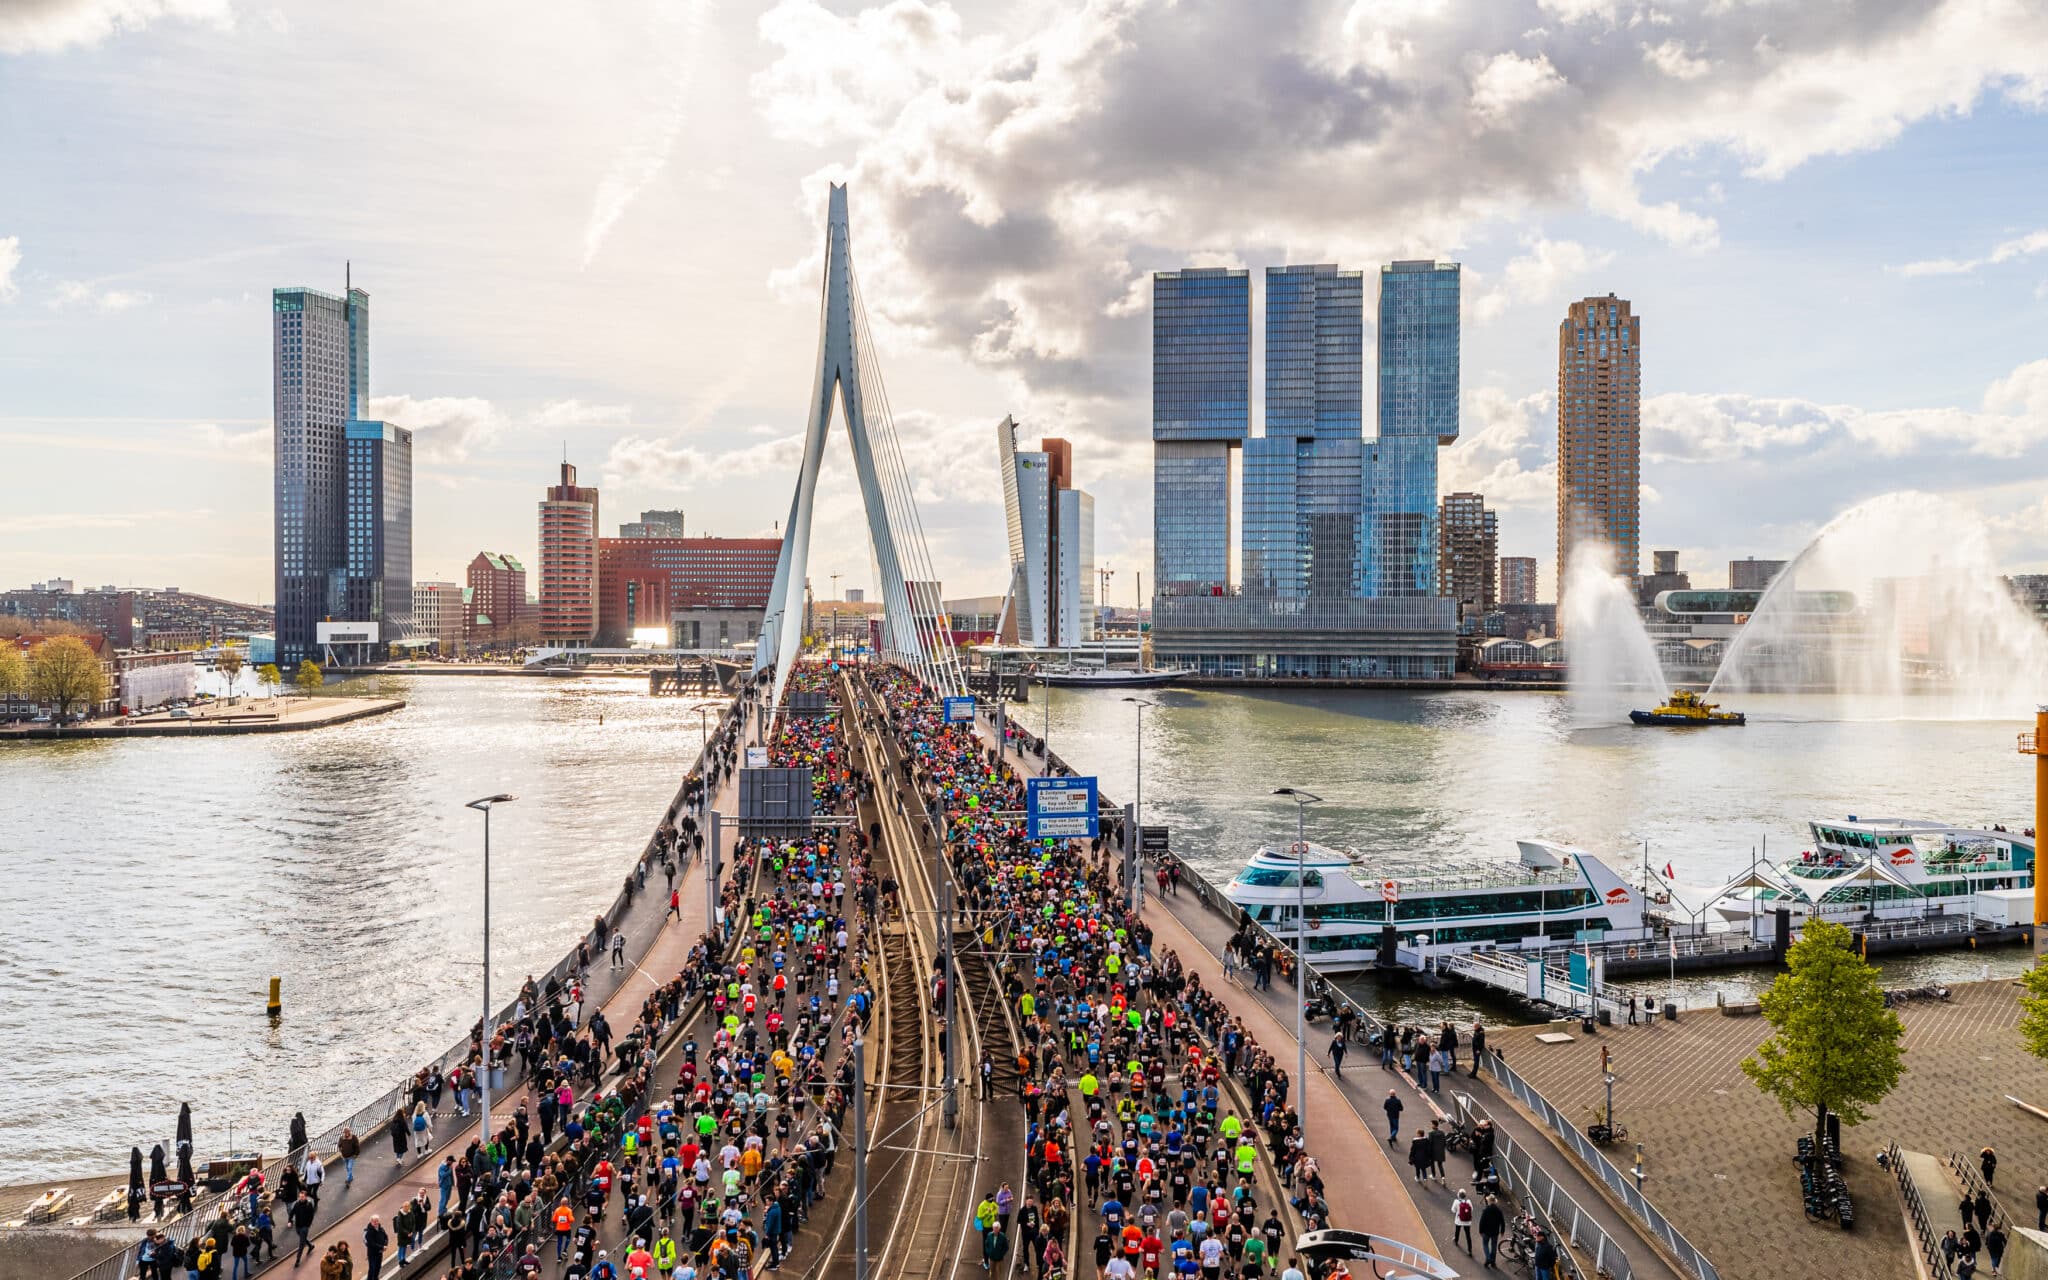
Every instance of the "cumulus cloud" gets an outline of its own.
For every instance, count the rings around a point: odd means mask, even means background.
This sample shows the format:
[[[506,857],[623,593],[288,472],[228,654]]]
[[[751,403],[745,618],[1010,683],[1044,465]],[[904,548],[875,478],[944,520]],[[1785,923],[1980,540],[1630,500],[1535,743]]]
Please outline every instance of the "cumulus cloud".
[[[0,302],[12,301],[19,293],[19,287],[12,278],[21,261],[20,242],[17,236],[0,237]]]
[[[1995,265],[2048,251],[2048,229],[2042,229],[2002,242],[1980,257],[1964,259],[1946,258],[1923,260],[1892,266],[1887,269],[1900,276],[1913,277],[1967,274],[1986,266]]]
[[[153,295],[145,291],[104,288],[92,282],[72,281],[57,282],[48,304],[59,309],[91,307],[104,312],[117,312],[143,306],[153,301]]]
[[[1991,94],[2028,105],[2048,98],[2048,8],[1948,0],[1901,6],[1703,5],[1666,15],[1585,0],[1501,0],[1497,3],[1271,0],[1257,5],[1117,0],[1053,11],[1017,36],[997,35],[937,0],[895,0],[840,14],[813,0],[782,0],[758,25],[776,60],[751,85],[764,117],[788,139],[833,148],[804,193],[807,207],[822,210],[825,180],[851,181],[855,240],[876,324],[1018,378],[1032,393],[1121,398],[1143,384],[1147,275],[1219,249],[1257,260],[1372,262],[1444,252],[1544,209],[1586,210],[1688,249],[1715,244],[1714,195],[1670,163],[1706,153],[1735,160],[1755,180],[1774,180],[1814,158],[1883,146],[1914,121],[1968,110]],[[1637,38],[1616,38],[1617,24],[1641,19]],[[784,276],[810,285],[814,260]],[[1660,196],[1648,200],[1641,185],[1656,170]]]
[[[1484,494],[1490,506],[1501,509],[1549,505],[1555,500],[1555,396],[1547,391],[1517,397],[1498,387],[1484,386],[1467,389],[1462,403],[1460,438],[1455,445],[1439,452],[1441,492],[1475,491]]]
[[[500,438],[506,428],[505,415],[491,401],[476,397],[442,397],[416,398],[409,395],[374,396],[370,402],[370,417],[413,430],[416,457],[425,462],[456,463],[466,461],[472,449],[485,447]]]
[[[270,462],[273,454],[273,429],[269,424],[236,430],[213,423],[201,423],[190,427],[191,436],[203,447],[232,460]]]
[[[1537,302],[1556,303],[1567,297],[1591,296],[1592,283],[1587,277],[1611,263],[1615,255],[1612,251],[1590,249],[1576,241],[1535,238],[1525,242],[1525,252],[1510,261],[1502,273],[1500,283],[1479,293],[1473,304],[1473,318],[1483,323],[1497,319],[1511,304]]]
[[[73,47],[95,45],[115,35],[137,31],[161,19],[202,22],[225,30],[233,26],[234,12],[230,0],[7,0],[0,4],[0,54],[51,53]]]
[[[678,438],[650,437],[636,434],[623,437],[613,443],[603,465],[604,484],[616,487],[671,487],[703,479],[769,478],[793,484],[801,464],[803,436],[783,435],[714,454]]]

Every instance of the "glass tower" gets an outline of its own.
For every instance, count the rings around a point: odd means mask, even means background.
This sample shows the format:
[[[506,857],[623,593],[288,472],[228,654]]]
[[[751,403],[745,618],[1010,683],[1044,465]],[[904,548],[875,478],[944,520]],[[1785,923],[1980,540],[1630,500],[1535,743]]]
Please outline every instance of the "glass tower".
[[[1155,590],[1160,596],[1229,594],[1231,581],[1230,452],[1244,443],[1249,431],[1250,302],[1248,271],[1205,267],[1158,273],[1154,275],[1153,388]]]
[[[1378,437],[1368,448],[1367,517],[1369,532],[1363,595],[1384,597],[1421,596],[1437,594],[1437,447],[1457,440],[1459,417],[1460,265],[1426,261],[1399,261],[1382,268],[1380,283]]]
[[[341,616],[352,621],[379,622],[378,642],[385,645],[407,637],[412,627],[412,431],[381,421],[351,420],[346,427],[347,478],[346,533],[347,598]]]
[[[343,297],[300,286],[273,290],[274,548],[277,661],[287,671],[314,653],[318,621],[343,613],[346,591],[346,427],[367,395],[367,292],[351,288]]]

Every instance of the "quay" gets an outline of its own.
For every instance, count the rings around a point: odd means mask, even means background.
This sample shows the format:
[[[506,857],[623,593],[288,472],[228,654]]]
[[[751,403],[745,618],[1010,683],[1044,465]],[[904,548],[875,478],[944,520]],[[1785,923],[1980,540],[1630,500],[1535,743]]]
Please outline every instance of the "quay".
[[[65,727],[20,725],[0,729],[0,741],[27,740],[119,739],[153,737],[187,738],[294,732],[321,729],[395,712],[407,706],[402,698],[319,696],[263,700],[245,699],[235,706],[213,706],[191,712],[189,718],[174,718],[163,711],[111,721],[93,721]]]

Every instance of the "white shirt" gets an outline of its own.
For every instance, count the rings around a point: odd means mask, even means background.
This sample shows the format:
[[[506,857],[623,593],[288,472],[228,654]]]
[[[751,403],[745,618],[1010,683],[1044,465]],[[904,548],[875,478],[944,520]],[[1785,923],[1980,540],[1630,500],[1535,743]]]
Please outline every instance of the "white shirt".
[[[1105,1274],[1109,1280],[1134,1280],[1136,1273],[1135,1268],[1121,1256],[1112,1258],[1105,1268]]]
[[[1205,1238],[1200,1246],[1202,1264],[1206,1267],[1219,1266],[1224,1252],[1224,1243],[1214,1235]]]

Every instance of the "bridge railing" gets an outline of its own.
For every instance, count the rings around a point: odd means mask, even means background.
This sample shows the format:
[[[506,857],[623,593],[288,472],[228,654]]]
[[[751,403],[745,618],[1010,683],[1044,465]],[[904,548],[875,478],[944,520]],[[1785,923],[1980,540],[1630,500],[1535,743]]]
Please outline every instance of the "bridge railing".
[[[1633,1272],[1623,1245],[1610,1236],[1540,1164],[1534,1154],[1517,1143],[1496,1122],[1494,1167],[1514,1201],[1526,1206],[1554,1238],[1567,1241],[1576,1249],[1592,1256],[1591,1276],[1611,1277],[1615,1280],[1633,1280]],[[1470,1126],[1493,1117],[1468,1093],[1456,1092],[1452,1095],[1459,1118]]]
[[[1916,1182],[1907,1168],[1900,1147],[1894,1141],[1887,1149],[1889,1166],[1897,1182],[1900,1195],[1913,1232],[1915,1249],[1920,1255],[1926,1274],[1933,1280],[1953,1280],[1954,1273],[1952,1263],[1940,1246],[1940,1237],[1922,1200]]]
[[[1684,1268],[1699,1280],[1719,1280],[1719,1273],[1712,1263],[1656,1208],[1630,1178],[1609,1161],[1604,1152],[1579,1130],[1566,1116],[1531,1085],[1510,1069],[1496,1050],[1486,1056],[1486,1067],[1524,1105],[1539,1116],[1632,1213],[1642,1220],[1653,1236],[1668,1246]]]

